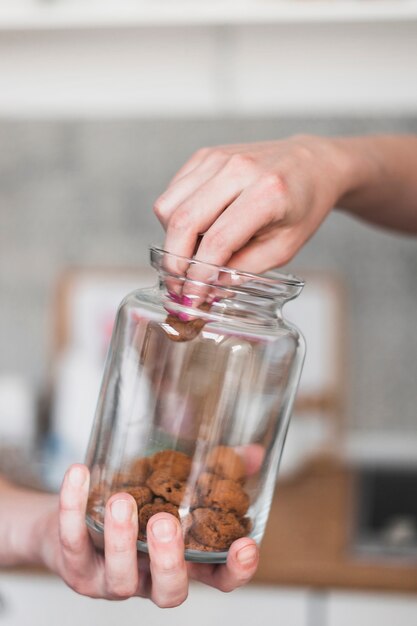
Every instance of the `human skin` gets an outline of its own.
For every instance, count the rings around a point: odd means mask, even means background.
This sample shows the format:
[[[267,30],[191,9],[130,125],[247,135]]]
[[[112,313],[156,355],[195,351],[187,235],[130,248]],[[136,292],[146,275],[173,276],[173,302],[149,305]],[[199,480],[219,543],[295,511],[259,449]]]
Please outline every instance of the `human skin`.
[[[373,136],[332,138],[298,135],[285,140],[204,148],[195,153],[176,174],[166,190],[155,202],[154,210],[166,231],[165,248],[170,253],[209,263],[257,273],[286,264],[310,238],[333,208],[337,206],[354,216],[379,226],[409,233],[417,233],[417,136]],[[197,265],[191,271],[202,272]]]
[[[175,517],[166,513],[158,513],[148,522],[148,538],[149,556],[137,554],[136,541],[138,529],[137,509],[134,499],[127,493],[114,494],[107,503],[105,517],[105,542],[104,553],[95,549],[89,536],[85,522],[89,483],[89,471],[84,465],[74,465],[67,471],[59,496],[34,492],[15,487],[0,477],[0,566],[27,564],[44,566],[59,575],[75,592],[95,598],[121,600],[133,596],[149,598],[157,605],[164,608],[177,606],[187,598],[189,578],[194,579],[227,592],[247,583],[256,571],[259,555],[255,542],[248,538],[240,538],[231,545],[226,565],[186,563],[184,559],[184,546],[181,528]]]

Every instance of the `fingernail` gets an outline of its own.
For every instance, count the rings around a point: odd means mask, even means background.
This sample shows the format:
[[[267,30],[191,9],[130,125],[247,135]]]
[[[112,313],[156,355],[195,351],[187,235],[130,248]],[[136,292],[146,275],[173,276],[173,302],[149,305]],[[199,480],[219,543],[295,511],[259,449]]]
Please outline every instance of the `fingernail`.
[[[257,558],[257,549],[254,545],[250,545],[243,548],[237,552],[237,559],[241,565],[249,566],[255,562]]]
[[[186,306],[191,306],[192,304],[192,299],[189,297],[185,295],[183,295],[181,299],[181,304],[182,304]]]
[[[128,521],[132,514],[132,506],[130,501],[122,499],[118,499],[113,502],[111,506],[111,513],[114,520],[121,523]]]
[[[73,467],[70,472],[69,476],[69,480],[72,486],[78,488],[82,487],[84,485],[86,478],[85,472],[82,468],[78,467]]]
[[[187,314],[182,312],[178,312],[177,315],[178,319],[183,322],[187,322],[190,321],[191,317]]]
[[[181,301],[181,296],[176,293],[172,291],[168,291],[169,298],[173,301],[177,303],[180,303]]]
[[[165,518],[159,519],[154,522],[151,527],[151,530],[156,540],[163,543],[167,543],[173,540],[175,536],[176,532],[176,526],[175,522]]]

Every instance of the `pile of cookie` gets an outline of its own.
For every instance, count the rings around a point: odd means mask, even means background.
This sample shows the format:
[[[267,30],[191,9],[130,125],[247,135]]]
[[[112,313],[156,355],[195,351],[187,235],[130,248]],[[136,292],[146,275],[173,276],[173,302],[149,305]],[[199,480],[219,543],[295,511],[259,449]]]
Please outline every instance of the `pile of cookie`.
[[[192,460],[187,454],[173,450],[166,450],[155,453],[153,456],[136,459],[127,473],[115,475],[111,491],[126,491],[132,495],[138,505],[139,531],[138,538],[146,542],[146,529],[148,521],[154,514],[164,511],[172,514],[180,520],[179,509],[189,511],[181,520],[184,533],[186,549],[205,551],[223,551],[228,549],[233,541],[248,534],[251,529],[251,520],[245,516],[249,505],[249,497],[244,488],[246,473],[244,464],[240,456],[231,447],[219,446],[211,451],[206,460],[203,471],[192,482],[189,480]]]

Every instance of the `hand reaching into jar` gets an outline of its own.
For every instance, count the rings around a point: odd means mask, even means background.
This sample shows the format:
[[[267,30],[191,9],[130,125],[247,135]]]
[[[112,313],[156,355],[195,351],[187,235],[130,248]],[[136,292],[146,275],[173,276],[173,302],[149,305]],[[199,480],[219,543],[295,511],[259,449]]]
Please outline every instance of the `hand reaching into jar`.
[[[381,226],[417,233],[417,136],[376,136],[349,138],[327,138],[299,135],[286,140],[205,148],[195,153],[176,175],[166,190],[155,203],[154,210],[166,231],[165,249],[171,253],[186,257],[194,256],[201,261],[257,273],[286,264],[308,240],[333,208],[338,205],[352,214]]]
[[[258,561],[258,548],[253,540],[245,537],[236,540],[230,548],[226,565],[186,563],[184,559],[184,542],[180,524],[174,516],[167,513],[158,513],[149,520],[147,536],[149,556],[137,553],[138,520],[136,502],[128,493],[116,493],[107,501],[105,517],[104,553],[96,550],[89,536],[85,520],[89,486],[89,471],[84,465],[74,465],[67,471],[59,496],[30,492],[0,481],[0,565],[32,564],[45,566],[60,576],[76,592],[90,597],[120,600],[133,596],[149,598],[160,607],[175,607],[187,598],[189,578],[194,579],[227,592],[247,583],[255,573]],[[257,471],[263,458],[255,449],[255,457],[245,460],[249,472]]]

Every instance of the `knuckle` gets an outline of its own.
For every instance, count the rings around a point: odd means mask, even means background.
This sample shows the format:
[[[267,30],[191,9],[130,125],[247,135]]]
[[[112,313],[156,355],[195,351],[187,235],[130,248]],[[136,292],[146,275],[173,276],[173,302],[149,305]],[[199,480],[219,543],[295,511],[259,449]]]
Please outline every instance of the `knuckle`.
[[[61,545],[66,551],[71,553],[76,556],[81,554],[84,549],[84,542],[81,538],[77,537],[71,537],[65,533],[61,533],[60,540]]]
[[[115,599],[122,600],[132,597],[136,593],[137,589],[137,585],[125,580],[121,580],[119,581],[113,581],[111,584],[111,594]]]
[[[210,153],[211,149],[207,147],[202,147],[195,152],[192,158],[192,159],[196,159],[200,160],[203,159]]]
[[[76,593],[80,595],[89,595],[89,596],[93,595],[92,590],[87,586],[85,582],[82,578],[78,577],[71,576],[66,578],[65,582],[69,588],[70,588]]]
[[[153,208],[153,210],[158,219],[163,220],[168,210],[167,203],[166,199],[164,195],[161,195],[155,202]]]
[[[287,183],[285,178],[282,174],[275,172],[266,172],[261,178],[261,182],[264,188],[270,193],[278,194],[283,195],[287,193]]]
[[[230,252],[230,244],[226,234],[223,230],[212,228],[206,235],[204,238],[204,249],[211,251],[215,251]]]
[[[226,149],[222,147],[217,147],[212,149],[208,152],[207,156],[214,164],[218,164],[222,163],[228,159],[230,155],[228,153]]]
[[[154,570],[158,573],[169,577],[170,576],[174,577],[179,575],[183,569],[184,566],[183,561],[183,556],[175,553],[171,554],[165,553],[162,559],[156,559],[153,564]]]
[[[166,597],[155,597],[153,600],[156,605],[160,608],[174,608],[179,606],[184,603],[188,596],[188,590],[184,591],[183,590],[173,593]]]
[[[255,159],[252,155],[240,153],[236,153],[231,156],[228,163],[230,168],[235,171],[240,170],[248,170],[253,168],[255,164]]]
[[[182,232],[186,230],[188,231],[192,227],[192,223],[190,211],[184,208],[176,211],[172,216],[169,222],[169,228],[176,232]]]

